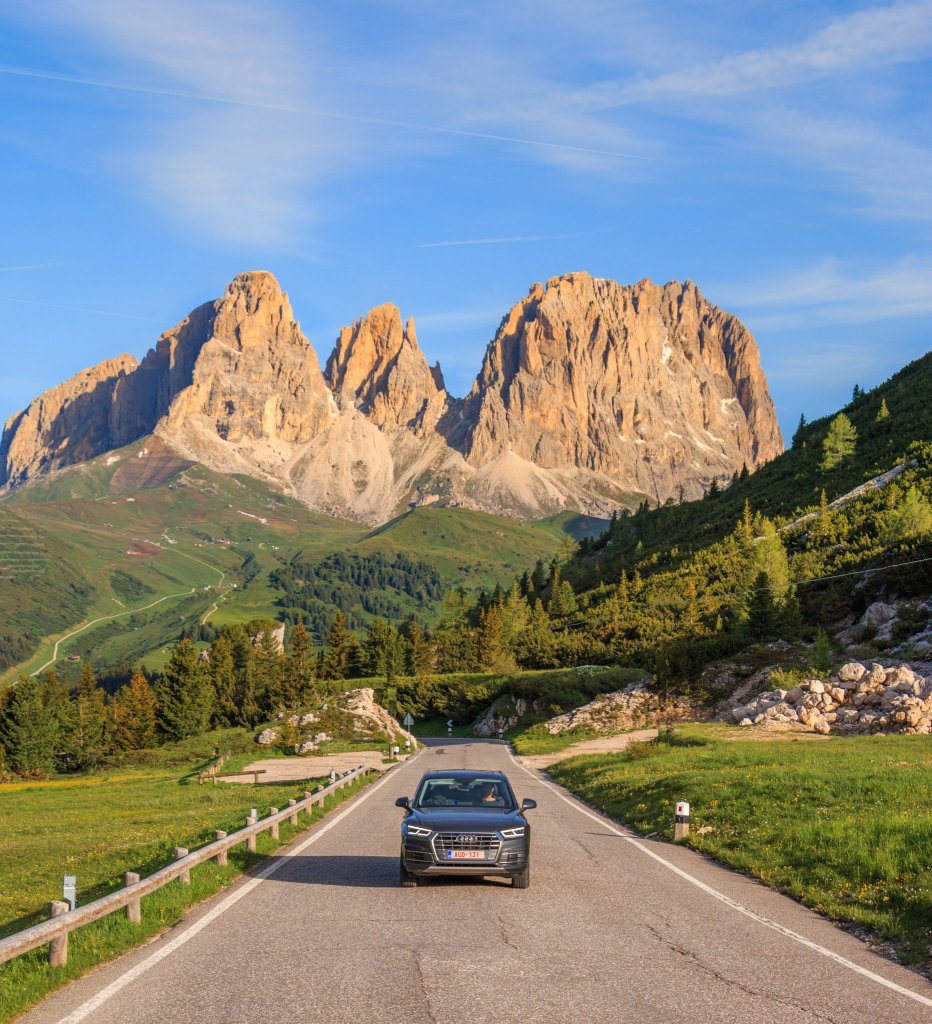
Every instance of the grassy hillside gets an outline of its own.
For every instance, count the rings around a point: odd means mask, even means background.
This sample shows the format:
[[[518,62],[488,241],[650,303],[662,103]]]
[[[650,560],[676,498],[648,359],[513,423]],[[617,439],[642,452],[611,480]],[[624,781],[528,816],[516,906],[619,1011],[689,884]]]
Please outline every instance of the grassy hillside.
[[[927,869],[932,851],[932,736],[876,736],[856,739],[796,737],[747,738],[745,733],[722,726],[690,726],[659,742],[633,745],[626,753],[575,757],[549,769],[556,779],[615,818],[643,833],[658,832],[671,839],[675,803],[685,799],[691,804],[692,824],[689,845],[794,896],[833,919],[865,926],[876,936],[893,942],[905,962],[932,965],[932,877]]]
[[[778,522],[790,520],[808,508],[818,505],[823,488],[829,502],[905,460],[913,442],[932,442],[932,356],[932,352],[903,368],[890,379],[842,408],[858,432],[855,454],[830,471],[822,470],[823,442],[835,413],[803,426],[796,436],[793,447],[749,476],[700,501],[666,506],[619,521],[609,544],[607,534],[569,570],[575,583],[585,587],[596,585],[600,579],[616,579],[622,567],[656,554],[667,555],[673,548],[680,552],[696,550],[722,539],[741,517],[746,500],[754,512],[759,512]],[[889,414],[885,419],[877,419],[884,401]]]
[[[507,582],[542,558],[549,559],[571,535],[596,534],[602,521],[570,514],[530,524],[455,508],[418,508],[373,531],[364,525],[317,514],[253,478],[217,474],[181,459],[152,438],[64,471],[5,497],[0,511],[0,684],[51,660],[57,640],[60,668],[77,673],[77,659],[90,657],[101,667],[142,661],[157,670],[183,629],[195,635],[203,622],[216,626],[263,617],[280,619],[285,595],[274,574],[296,563],[317,563],[336,551],[356,558],[408,556],[427,565],[439,581],[426,601],[412,601],[399,589],[385,593],[386,608],[431,620],[443,590],[456,585],[473,591]],[[364,626],[373,615],[358,602],[357,626]],[[324,623],[340,603],[324,599]]]

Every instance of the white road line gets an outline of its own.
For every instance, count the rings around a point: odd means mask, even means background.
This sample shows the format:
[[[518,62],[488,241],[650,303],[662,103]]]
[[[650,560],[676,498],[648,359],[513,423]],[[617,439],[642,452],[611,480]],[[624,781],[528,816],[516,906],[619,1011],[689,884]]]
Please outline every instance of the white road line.
[[[609,823],[606,818],[590,811],[578,802],[566,796],[555,786],[517,761],[509,749],[508,753],[515,765],[520,768],[541,784],[552,790],[559,799],[619,837],[625,840],[642,852],[701,890],[740,913],[863,976],[923,1005],[932,1007],[932,1000],[883,977],[814,942],[774,921],[753,911],[696,878],[647,847],[635,837],[621,831]]]
[[[57,1024],[78,1024],[124,988],[185,944],[269,877],[292,858],[314,843],[362,804],[370,796],[387,782],[394,774],[388,771],[383,778],[365,791],[346,808],[311,836],[288,853],[275,857],[251,879],[228,896],[192,925],[106,987],[67,1016],[61,1019]]]

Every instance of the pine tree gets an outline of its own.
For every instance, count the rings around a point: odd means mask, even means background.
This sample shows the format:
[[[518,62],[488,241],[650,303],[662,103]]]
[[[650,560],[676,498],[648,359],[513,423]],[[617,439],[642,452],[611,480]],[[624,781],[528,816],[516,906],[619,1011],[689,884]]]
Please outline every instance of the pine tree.
[[[888,419],[890,414],[885,398],[882,398],[881,404],[876,417],[876,422],[879,423]]]
[[[256,653],[254,644],[246,629],[241,625],[235,625],[225,630],[230,642],[233,667],[232,722],[247,728],[251,728],[261,721],[261,710],[257,698],[256,663]]]
[[[0,720],[0,742],[5,752],[5,759],[12,770],[20,774],[47,774],[53,770],[57,739],[57,721],[43,704],[39,683],[33,677],[22,676],[5,694]]]
[[[385,675],[387,685],[392,686],[398,677],[404,674],[408,655],[408,645],[406,640],[395,627],[390,627],[389,642],[386,653],[385,662]]]
[[[106,732],[108,715],[105,692],[99,687],[90,664],[86,661],[83,665],[75,696],[72,728],[67,744],[68,751],[77,767],[84,769],[93,767],[98,764],[105,750],[107,737]]]
[[[839,413],[831,422],[826,436],[823,442],[823,456],[820,466],[823,471],[830,471],[852,456],[855,452],[857,437],[857,431],[849,418],[843,413]]]
[[[551,575],[551,587],[549,600],[547,606],[548,615],[552,618],[559,618],[564,616],[568,613],[564,605],[564,592],[562,586],[561,572],[559,565],[554,564],[554,570]]]
[[[43,706],[54,721],[56,738],[56,753],[63,767],[67,766],[67,753],[64,749],[73,730],[74,713],[75,709],[70,697],[69,686],[57,673],[54,669],[50,668],[44,674],[39,683]]]
[[[530,609],[516,582],[510,589],[501,607],[503,626],[504,644],[509,651],[513,651],[517,639],[527,627],[530,619]]]
[[[853,387],[852,402],[856,401],[863,396],[864,392],[860,385],[856,383]]]
[[[799,448],[803,440],[803,433],[807,423],[805,415],[801,413],[798,425],[792,439],[792,448],[794,449]]]
[[[464,592],[460,587],[447,592],[443,599],[443,614],[440,622],[434,633],[434,643],[437,671],[443,673],[473,671],[477,668],[475,632],[469,621],[469,610]]]
[[[184,638],[175,645],[156,688],[159,727],[169,740],[178,740],[202,734],[208,730],[212,706],[212,686],[199,652],[190,639]]]
[[[560,585],[560,603],[563,609],[563,614],[568,616],[576,613],[578,606],[576,595],[571,583],[567,580],[563,580]]]
[[[536,600],[532,606],[527,630],[519,639],[516,651],[517,656],[525,667],[542,668],[554,667],[557,663],[555,652],[555,642],[550,620],[540,600]]]
[[[349,661],[351,645],[345,617],[342,611],[337,611],[327,639],[327,648],[322,665],[322,677],[328,680],[337,680],[346,678]]]
[[[478,635],[478,659],[481,670],[486,671],[499,671],[506,660],[506,651],[504,641],[504,634],[501,611],[497,606],[493,605],[481,613]]]
[[[711,499],[715,498],[720,492],[720,486],[717,478],[713,478],[710,483],[707,491],[705,497]]]
[[[391,649],[394,643],[394,630],[382,617],[376,617],[372,622],[362,644],[363,656],[363,669],[366,675],[373,677],[387,675],[387,666],[391,656]]]
[[[208,665],[210,678],[214,690],[212,725],[219,727],[231,726],[237,723],[236,694],[236,667],[233,655],[233,646],[228,630],[222,630],[214,640],[211,646]]]
[[[772,638],[777,622],[777,609],[769,577],[765,571],[759,571],[755,579],[754,584],[748,605],[748,629],[751,636],[754,640],[760,642]]]
[[[820,542],[830,542],[834,540],[835,527],[833,510],[829,508],[826,491],[823,487],[820,496],[820,506],[810,533],[812,540]]]
[[[905,494],[885,516],[881,536],[884,543],[892,545],[910,539],[919,539],[932,534],[932,506],[915,486],[910,486]]]
[[[113,712],[113,741],[118,750],[137,750],[146,749],[155,745],[157,736],[157,707],[155,695],[141,669],[137,668],[128,684],[122,687],[115,696],[112,706]]]
[[[408,626],[408,672],[418,679],[422,679],[430,674],[432,667],[432,653],[429,641],[422,631],[418,621],[412,617]]]
[[[279,642],[271,628],[266,628],[259,631],[254,640],[255,652],[255,698],[261,713],[275,712],[285,709],[284,689],[284,658]]]
[[[284,691],[289,707],[297,707],[304,703],[315,702],[318,696],[315,685],[315,675],[316,661],[312,639],[303,622],[299,621],[292,632],[290,649],[286,661],[284,678],[285,682]]]
[[[739,481],[743,482],[748,480],[750,473],[746,462],[744,462],[739,476]]]

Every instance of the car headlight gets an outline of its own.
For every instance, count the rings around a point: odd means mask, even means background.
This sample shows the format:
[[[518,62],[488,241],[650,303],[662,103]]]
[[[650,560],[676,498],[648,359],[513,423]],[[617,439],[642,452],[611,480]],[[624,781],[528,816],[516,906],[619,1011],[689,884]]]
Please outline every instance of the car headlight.
[[[503,829],[501,832],[502,837],[506,839],[517,838],[525,835],[526,829],[525,827],[515,827],[517,828]]]
[[[412,825],[407,825],[407,834],[414,837],[425,837],[430,835],[431,831],[430,829]]]

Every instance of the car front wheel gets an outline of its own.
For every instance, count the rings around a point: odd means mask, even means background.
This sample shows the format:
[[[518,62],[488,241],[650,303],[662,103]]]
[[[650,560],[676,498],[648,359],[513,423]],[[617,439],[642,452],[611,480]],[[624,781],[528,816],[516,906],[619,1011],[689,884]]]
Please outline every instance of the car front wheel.
[[[517,873],[512,876],[511,884],[513,888],[522,889],[527,889],[529,886],[529,866],[526,866],[523,870]]]
[[[418,882],[416,876],[407,871],[402,860],[400,863],[400,887],[417,887]]]

